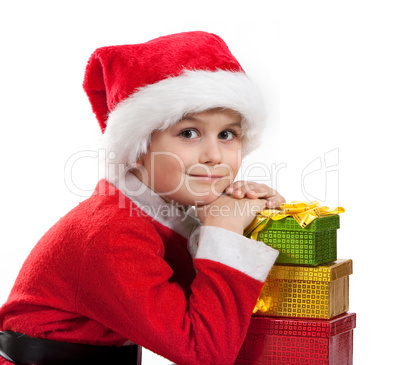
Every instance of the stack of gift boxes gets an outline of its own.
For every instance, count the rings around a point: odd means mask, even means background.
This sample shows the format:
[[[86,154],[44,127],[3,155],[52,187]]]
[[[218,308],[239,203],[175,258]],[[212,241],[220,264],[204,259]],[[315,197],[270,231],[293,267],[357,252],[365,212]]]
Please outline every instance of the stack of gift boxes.
[[[236,361],[235,365],[300,364],[327,364],[347,365],[353,363],[353,329],[356,325],[356,313],[348,313],[349,307],[349,276],[352,272],[352,260],[337,259],[337,230],[339,226],[339,214],[314,219],[310,224],[302,228],[292,216],[277,220],[269,220],[265,227],[258,233],[257,239],[280,251],[278,258],[269,275],[262,290],[255,314],[252,318],[247,335]]]

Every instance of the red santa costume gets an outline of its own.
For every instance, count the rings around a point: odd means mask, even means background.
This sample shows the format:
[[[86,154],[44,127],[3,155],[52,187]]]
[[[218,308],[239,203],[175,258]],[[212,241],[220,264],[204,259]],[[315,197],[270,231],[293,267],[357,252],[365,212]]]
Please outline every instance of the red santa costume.
[[[242,115],[244,128],[243,153],[249,153],[261,129],[263,116],[258,93],[222,40],[217,36],[202,32],[189,32],[163,37],[138,45],[107,47],[96,50],[88,63],[84,85],[102,129],[108,176],[100,181],[93,195],[67,214],[47,232],[34,248],[24,264],[7,301],[0,310],[0,330],[22,333],[36,338],[101,346],[122,346],[130,342],[143,346],[178,364],[232,364],[245,337],[253,309],[265,279],[278,254],[276,250],[227,230],[210,226],[202,226],[191,208],[187,210],[168,203],[148,188],[128,170],[129,164],[146,151],[152,131],[165,128],[175,123],[185,114],[217,107],[232,108]],[[0,365],[11,363],[0,356]]]

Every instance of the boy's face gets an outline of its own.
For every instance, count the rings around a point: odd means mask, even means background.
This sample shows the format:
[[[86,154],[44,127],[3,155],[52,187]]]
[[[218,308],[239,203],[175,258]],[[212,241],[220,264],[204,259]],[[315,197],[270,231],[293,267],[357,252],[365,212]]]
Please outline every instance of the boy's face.
[[[134,171],[135,175],[149,187],[167,201],[185,205],[202,205],[211,203],[220,196],[228,185],[233,182],[241,163],[241,116],[232,110],[214,109],[209,111],[191,114],[187,116],[173,126],[163,131],[154,132],[151,137],[151,143],[147,152],[138,162],[142,166]]]

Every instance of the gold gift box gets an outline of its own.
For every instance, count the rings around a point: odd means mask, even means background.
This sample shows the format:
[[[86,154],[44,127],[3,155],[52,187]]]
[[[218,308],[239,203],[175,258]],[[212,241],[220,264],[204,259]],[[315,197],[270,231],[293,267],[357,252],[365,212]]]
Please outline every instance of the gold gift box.
[[[352,260],[347,260],[341,259],[331,263],[314,267],[282,265],[274,265],[267,279],[261,292],[260,297],[264,302],[267,310],[264,312],[257,311],[256,315],[269,316],[304,317],[309,318],[324,318],[328,319],[343,313],[349,310],[349,277],[352,273]]]

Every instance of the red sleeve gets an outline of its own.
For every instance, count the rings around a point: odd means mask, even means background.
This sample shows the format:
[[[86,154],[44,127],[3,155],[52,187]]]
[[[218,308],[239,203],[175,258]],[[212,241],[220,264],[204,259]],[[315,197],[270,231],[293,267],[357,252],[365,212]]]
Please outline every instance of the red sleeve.
[[[193,264],[198,273],[192,284],[190,297],[187,299],[183,288],[170,280],[173,273],[171,267],[163,260],[164,250],[163,242],[151,224],[147,229],[136,227],[125,228],[117,225],[92,240],[85,253],[84,265],[81,271],[76,299],[77,311],[99,322],[130,340],[178,364],[230,364],[234,362],[245,336],[249,323],[250,317],[263,283],[223,264],[206,259],[195,259]]]

